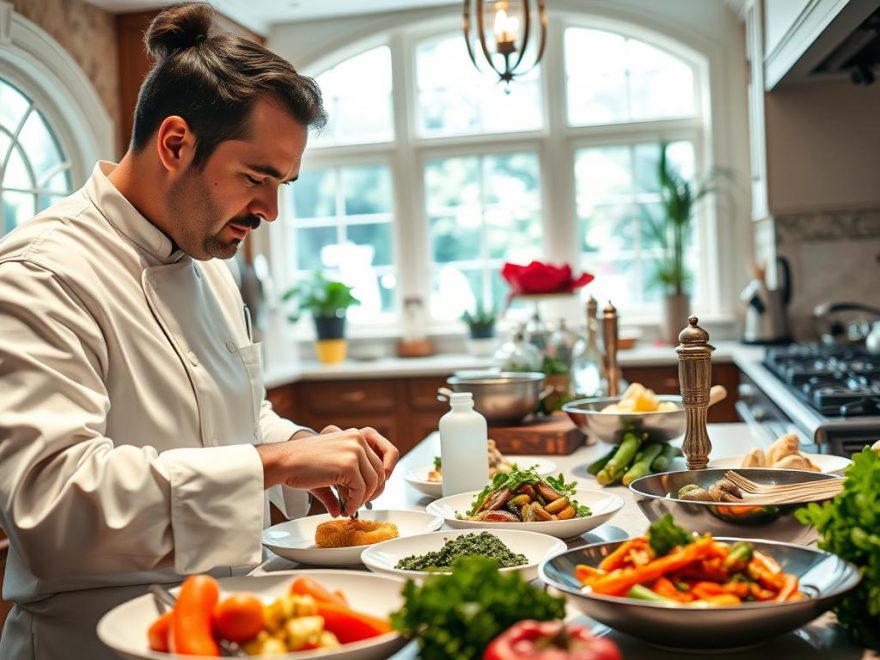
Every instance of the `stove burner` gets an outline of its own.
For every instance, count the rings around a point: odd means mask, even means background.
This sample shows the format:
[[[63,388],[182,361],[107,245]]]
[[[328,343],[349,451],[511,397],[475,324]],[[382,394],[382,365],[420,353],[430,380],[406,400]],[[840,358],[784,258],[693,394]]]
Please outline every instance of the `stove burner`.
[[[880,402],[880,358],[858,350],[814,345],[769,349],[765,358],[765,365],[792,388],[806,402],[824,415],[832,417],[842,416],[847,417],[871,415],[877,415]]]

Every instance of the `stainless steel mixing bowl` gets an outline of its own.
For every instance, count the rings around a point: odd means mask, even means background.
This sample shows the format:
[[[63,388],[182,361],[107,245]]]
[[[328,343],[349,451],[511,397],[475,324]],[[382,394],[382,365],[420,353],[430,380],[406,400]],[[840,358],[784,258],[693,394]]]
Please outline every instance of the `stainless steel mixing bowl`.
[[[483,372],[471,375],[460,373],[446,379],[453,391],[460,392],[468,391],[473,394],[475,409],[485,417],[490,425],[517,424],[536,409],[542,396],[545,374],[538,372],[507,372],[491,373]]]
[[[726,469],[705,469],[660,473],[643,477],[632,482],[629,487],[641,511],[652,523],[668,513],[684,528],[720,536],[745,536],[783,542],[805,544],[813,542],[819,536],[814,527],[803,525],[795,519],[794,513],[803,503],[758,506],[754,504],[699,502],[676,499],[678,489],[690,483],[706,488],[723,478]],[[765,484],[783,484],[840,478],[833,475],[795,470],[756,468],[737,468],[736,472],[758,483]]]
[[[539,575],[544,582],[565,595],[570,603],[587,615],[612,628],[656,645],[692,651],[731,650],[755,645],[800,627],[834,606],[843,595],[858,584],[861,575],[857,567],[830,553],[795,545],[748,539],[755,548],[767,553],[777,560],[785,572],[797,575],[800,581],[800,589],[809,597],[800,601],[746,603],[740,606],[703,608],[600,595],[582,592],[574,571],[579,563],[596,566],[624,541],[618,541],[595,544],[571,550],[545,561],[539,566]],[[735,542],[740,538],[720,538],[724,541]]]
[[[686,412],[682,406],[681,396],[671,395],[661,395],[656,398],[661,402],[666,401],[673,402],[678,406],[678,410],[653,412],[607,413],[601,411],[609,405],[620,401],[620,397],[608,398],[596,398],[577,400],[564,405],[562,409],[582,432],[611,444],[620,444],[624,432],[632,430],[641,433],[647,433],[652,441],[665,442],[683,436],[686,428]]]

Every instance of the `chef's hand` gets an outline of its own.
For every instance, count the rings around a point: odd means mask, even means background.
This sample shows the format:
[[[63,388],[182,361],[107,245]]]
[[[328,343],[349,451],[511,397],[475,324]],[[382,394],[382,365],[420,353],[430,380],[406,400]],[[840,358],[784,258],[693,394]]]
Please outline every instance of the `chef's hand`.
[[[282,443],[263,444],[256,447],[263,463],[264,475],[264,484],[266,488],[280,483],[294,488],[310,490],[320,499],[331,515],[349,515],[383,491],[386,474],[386,465],[384,455],[388,453],[386,447],[373,436],[383,439],[371,429],[349,429],[343,432],[336,427],[326,427],[319,436],[306,437]],[[346,499],[346,510],[341,512],[336,496],[330,489],[331,484],[343,488]],[[396,448],[387,458],[392,468],[396,460]],[[374,444],[384,451],[382,459],[373,448]]]

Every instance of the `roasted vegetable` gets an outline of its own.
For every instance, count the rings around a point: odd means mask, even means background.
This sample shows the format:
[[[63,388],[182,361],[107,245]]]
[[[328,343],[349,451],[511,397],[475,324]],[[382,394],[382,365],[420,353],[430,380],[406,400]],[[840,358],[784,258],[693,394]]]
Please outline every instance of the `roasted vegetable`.
[[[678,525],[674,521],[671,514],[666,514],[658,520],[650,525],[648,532],[648,541],[649,545],[654,552],[656,556],[662,556],[668,554],[674,547],[686,545],[694,541],[694,536]]]
[[[515,623],[525,618],[545,621],[564,618],[565,614],[565,599],[534,588],[517,573],[499,573],[497,561],[481,557],[468,556],[456,560],[450,575],[429,575],[420,586],[409,580],[403,590],[404,606],[392,615],[392,626],[401,633],[418,638],[420,657],[424,660],[478,660],[492,640]]]
[[[555,478],[550,476],[545,479],[538,475],[534,468],[522,469],[514,465],[511,472],[496,474],[489,485],[477,494],[470,509],[463,517],[472,520],[491,522],[523,522],[546,521],[591,516],[589,507],[579,505],[574,498],[576,482],[566,483],[562,474]]]
[[[219,656],[219,647],[212,633],[212,612],[219,599],[219,585],[214,578],[204,575],[194,575],[187,578],[182,584],[173,613],[170,629],[170,652],[185,655]]]
[[[635,461],[622,477],[623,486],[627,486],[637,479],[648,474],[652,464],[656,458],[662,451],[662,445],[658,443],[651,443],[642,447],[636,457]]]
[[[628,466],[635,456],[641,444],[639,437],[635,432],[629,431],[624,434],[622,441],[614,455],[598,473],[597,478],[600,484],[606,485],[611,484],[619,480],[623,476],[626,471]]]

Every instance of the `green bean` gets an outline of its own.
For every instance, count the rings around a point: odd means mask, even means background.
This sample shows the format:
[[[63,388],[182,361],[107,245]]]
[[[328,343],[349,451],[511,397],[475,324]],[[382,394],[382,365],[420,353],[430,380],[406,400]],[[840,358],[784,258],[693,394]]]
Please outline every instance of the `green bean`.
[[[651,465],[651,472],[663,472],[668,470],[669,466],[673,459],[681,454],[680,449],[668,444],[663,446],[662,452],[656,457]]]
[[[598,474],[603,467],[607,464],[617,451],[618,447],[615,446],[604,456],[596,460],[587,467],[587,471],[594,476]]]
[[[638,454],[635,461],[622,478],[622,484],[627,487],[630,483],[639,478],[646,475],[650,472],[650,466],[663,449],[662,445],[658,443],[649,443]]]

